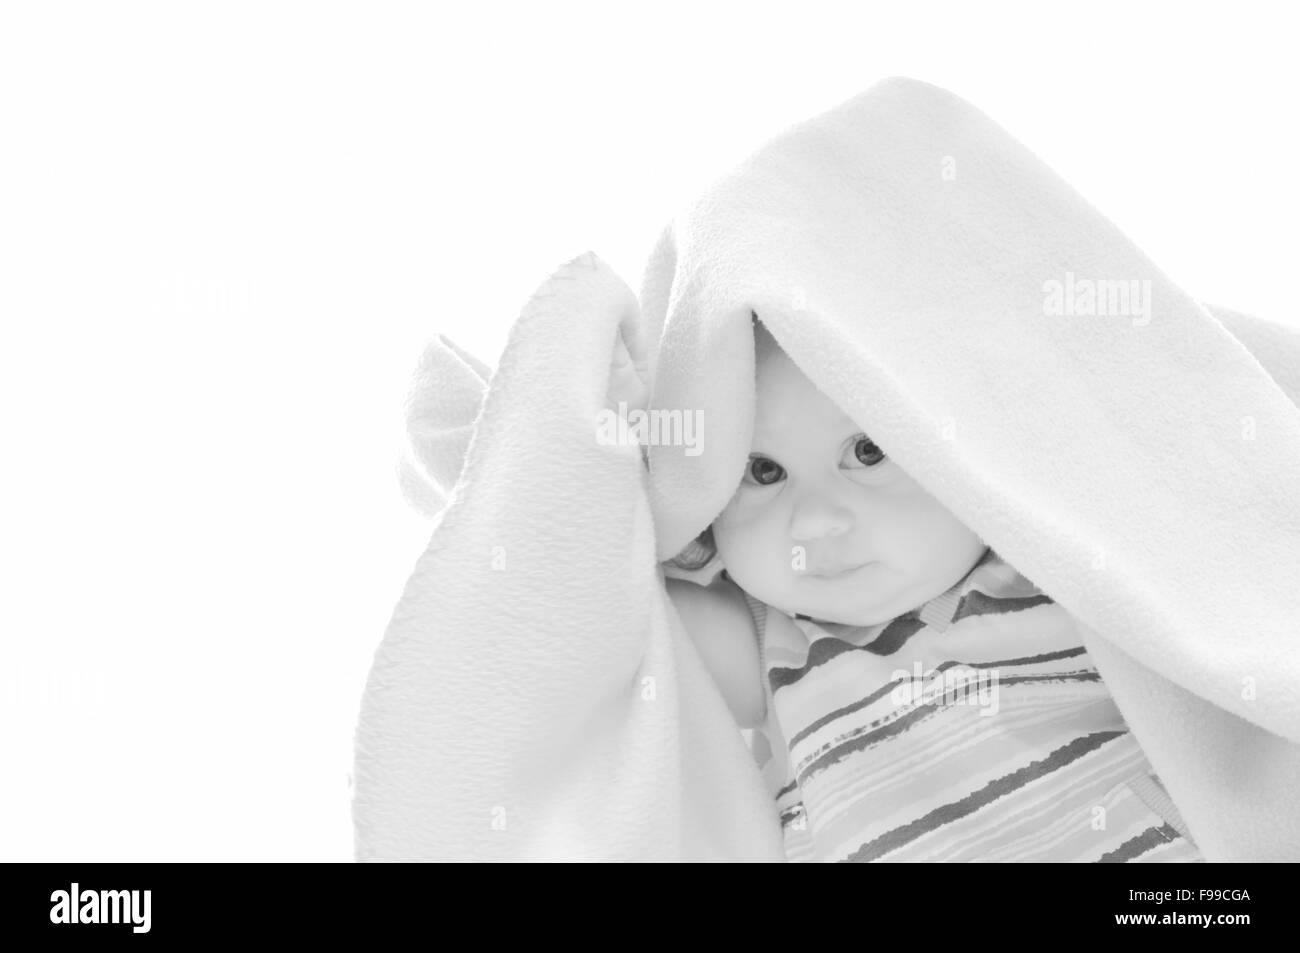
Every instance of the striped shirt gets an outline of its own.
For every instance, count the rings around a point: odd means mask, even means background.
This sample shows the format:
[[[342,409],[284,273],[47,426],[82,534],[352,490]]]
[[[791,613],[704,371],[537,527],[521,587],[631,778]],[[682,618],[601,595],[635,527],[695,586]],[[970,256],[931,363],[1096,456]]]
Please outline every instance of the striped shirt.
[[[1068,613],[990,550],[960,582],[923,606],[884,624],[854,627],[790,617],[746,594],[758,636],[767,701],[766,721],[750,735],[751,747],[780,814],[789,861],[1198,861],[1203,859],[1099,676]]]

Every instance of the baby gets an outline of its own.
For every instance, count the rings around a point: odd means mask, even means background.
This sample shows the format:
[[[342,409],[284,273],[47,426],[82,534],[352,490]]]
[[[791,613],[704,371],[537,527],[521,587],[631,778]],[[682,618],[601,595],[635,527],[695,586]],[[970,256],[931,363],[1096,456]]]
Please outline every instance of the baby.
[[[708,586],[675,577],[665,580],[671,600],[742,729],[776,801],[790,861],[1181,861],[1202,859],[1093,666],[1071,616],[1006,563],[893,461],[803,374],[756,319],[756,401],[752,451],[735,495],[714,522],[672,565],[684,571],[723,567]]]

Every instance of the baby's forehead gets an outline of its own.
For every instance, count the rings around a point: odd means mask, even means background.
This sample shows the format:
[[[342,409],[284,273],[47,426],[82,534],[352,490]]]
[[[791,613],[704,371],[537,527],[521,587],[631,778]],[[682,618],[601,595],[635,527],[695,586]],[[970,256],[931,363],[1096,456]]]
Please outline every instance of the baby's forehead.
[[[860,429],[836,404],[827,397],[778,346],[756,356],[755,380],[756,392],[754,423],[754,442],[756,446],[774,446],[796,440],[801,443],[817,439],[838,441]]]

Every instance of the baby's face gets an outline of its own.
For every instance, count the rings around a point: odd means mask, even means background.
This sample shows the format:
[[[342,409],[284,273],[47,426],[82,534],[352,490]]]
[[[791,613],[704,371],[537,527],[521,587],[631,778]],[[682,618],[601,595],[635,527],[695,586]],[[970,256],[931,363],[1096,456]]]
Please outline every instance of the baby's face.
[[[976,564],[986,545],[876,447],[836,405],[823,395],[781,350],[774,348],[760,355],[756,369],[757,400],[752,450],[741,485],[713,526],[718,552],[730,577],[752,596],[785,612],[848,625],[876,625],[915,608],[953,586]]]

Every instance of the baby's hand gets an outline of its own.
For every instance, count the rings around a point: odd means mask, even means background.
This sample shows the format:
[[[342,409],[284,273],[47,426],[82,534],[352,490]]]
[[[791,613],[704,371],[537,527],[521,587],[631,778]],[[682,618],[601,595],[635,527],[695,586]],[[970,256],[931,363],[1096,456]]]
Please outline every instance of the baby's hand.
[[[620,327],[611,358],[606,401],[608,408],[616,413],[626,413],[636,409],[645,410],[649,397],[648,366],[643,346],[639,340],[632,340],[630,347],[625,335],[626,327]]]

